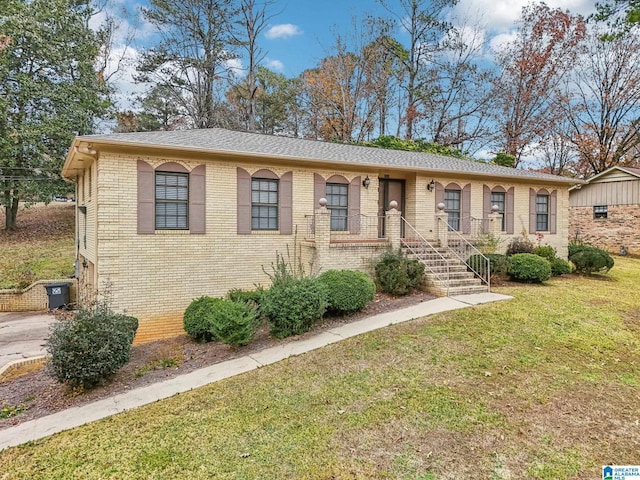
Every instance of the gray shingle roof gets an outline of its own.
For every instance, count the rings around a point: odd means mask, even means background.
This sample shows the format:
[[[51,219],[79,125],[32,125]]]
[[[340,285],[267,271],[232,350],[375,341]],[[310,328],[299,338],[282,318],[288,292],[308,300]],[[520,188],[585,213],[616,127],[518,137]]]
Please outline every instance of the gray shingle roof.
[[[474,175],[502,177],[568,183],[582,183],[573,179],[535,172],[498,166],[480,162],[424,153],[393,150],[261,134],[233,131],[224,129],[212,128],[187,130],[123,133],[79,137],[78,140],[111,143],[124,143],[193,150],[274,157],[302,161],[320,161],[332,163],[429,171],[435,173],[465,173]]]

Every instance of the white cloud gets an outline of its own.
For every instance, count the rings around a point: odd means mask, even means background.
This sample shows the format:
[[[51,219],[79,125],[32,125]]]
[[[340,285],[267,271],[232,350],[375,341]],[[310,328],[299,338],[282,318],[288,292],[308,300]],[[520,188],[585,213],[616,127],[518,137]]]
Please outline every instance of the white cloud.
[[[300,35],[304,32],[296,25],[286,23],[288,24],[280,24],[272,26],[265,34],[266,39],[275,39],[279,38],[286,39],[298,35]]]
[[[246,72],[243,66],[241,58],[231,58],[233,59],[226,60],[225,63],[226,68],[228,68],[234,76],[238,78],[242,78],[246,76]]]
[[[517,37],[516,31],[512,31],[507,33],[503,33],[496,35],[490,39],[489,44],[490,50],[493,52],[499,52],[503,50],[506,45],[510,43],[515,41]]]
[[[266,66],[270,69],[276,71],[283,71],[284,69],[284,63],[279,60],[273,60],[267,59],[266,62]]]
[[[147,86],[142,84],[137,84],[134,80],[134,76],[136,72],[135,66],[139,58],[139,53],[135,48],[129,47],[121,46],[113,49],[110,53],[105,72],[105,76],[109,79],[115,90],[115,100],[119,110],[128,110],[132,109],[135,98],[143,93]]]
[[[500,32],[508,31],[513,28],[516,21],[520,18],[523,7],[530,3],[529,0],[461,0],[454,8],[454,15],[471,15],[482,22],[486,26],[489,31]],[[559,8],[563,10],[568,10],[574,14],[580,14],[587,16],[595,11],[593,0],[549,0],[545,3],[552,8]]]

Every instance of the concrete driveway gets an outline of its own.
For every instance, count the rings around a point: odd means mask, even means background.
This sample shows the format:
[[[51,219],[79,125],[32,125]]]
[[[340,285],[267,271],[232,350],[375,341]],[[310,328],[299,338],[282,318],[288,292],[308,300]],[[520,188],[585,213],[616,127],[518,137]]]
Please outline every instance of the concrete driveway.
[[[44,345],[49,333],[49,327],[55,320],[54,316],[46,312],[0,312],[0,373],[4,370],[7,365],[15,361],[38,357],[46,354]]]

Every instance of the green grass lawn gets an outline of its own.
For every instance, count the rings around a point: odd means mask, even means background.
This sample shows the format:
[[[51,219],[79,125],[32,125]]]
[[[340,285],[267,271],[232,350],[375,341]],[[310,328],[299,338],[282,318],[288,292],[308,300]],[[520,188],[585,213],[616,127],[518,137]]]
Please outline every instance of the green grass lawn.
[[[603,464],[640,464],[640,295],[640,260],[616,258],[616,265],[609,275],[550,280],[545,286],[500,287],[494,290],[515,296],[514,300],[445,313],[367,334],[173,398],[39,441],[0,453],[1,479],[86,479],[373,479],[571,479],[600,478]]]
[[[47,206],[39,205],[20,211],[18,217],[18,228],[15,232],[0,231],[0,289],[23,288],[37,280],[66,278],[74,273],[74,239],[75,205],[52,203]],[[4,226],[4,217],[0,214],[0,221]]]

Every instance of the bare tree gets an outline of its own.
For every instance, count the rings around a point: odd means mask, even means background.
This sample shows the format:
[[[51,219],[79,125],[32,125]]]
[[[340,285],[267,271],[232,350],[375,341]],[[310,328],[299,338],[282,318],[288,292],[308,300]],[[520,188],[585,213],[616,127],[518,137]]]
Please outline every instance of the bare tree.
[[[515,166],[520,163],[523,153],[534,141],[538,140],[554,121],[558,114],[551,99],[564,77],[574,65],[580,43],[584,38],[586,31],[583,19],[560,9],[552,9],[543,3],[524,7],[519,29],[515,40],[508,44],[495,56],[501,71],[500,76],[495,83],[495,96],[499,101],[501,106],[496,113],[496,117],[501,125],[500,137],[497,141],[497,149],[515,157]]]
[[[268,25],[269,20],[273,18],[276,14],[272,15],[268,13],[268,9],[275,4],[275,0],[263,0],[261,3],[256,0],[240,0],[240,5],[239,20],[236,22],[240,30],[236,34],[236,43],[246,52],[247,68],[246,94],[247,96],[247,109],[246,114],[247,130],[252,132],[256,130],[256,95],[258,90],[256,73],[258,68],[266,56],[266,52],[262,50],[258,44],[258,37],[265,30]]]
[[[485,146],[490,133],[490,114],[493,98],[491,89],[493,77],[491,70],[482,66],[481,56],[484,40],[479,28],[462,25],[451,29],[443,41],[444,49],[435,56],[428,73],[431,94],[424,99],[427,130],[432,141],[441,145],[452,146],[466,150],[477,150]]]
[[[157,28],[160,40],[157,45],[146,50],[138,67],[138,81],[161,85],[171,90],[173,98],[179,99],[182,108],[187,111],[193,125],[197,128],[207,128],[225,124],[216,109],[221,102],[226,80],[232,68],[231,61],[238,58],[233,51],[232,22],[237,13],[233,0],[150,0],[148,7],[142,9],[143,16]]]
[[[303,73],[302,77],[305,81],[306,93],[310,124],[319,138],[343,141],[362,141],[370,137],[376,126],[382,95],[381,90],[373,83],[383,79],[384,75],[380,69],[385,67],[380,62],[380,48],[374,48],[377,32],[374,24],[363,24],[363,29],[358,29],[358,22],[354,19],[354,34],[348,39],[336,34],[333,54],[321,60],[319,67]]]
[[[587,49],[576,63],[572,76],[567,86],[566,99],[563,103],[564,111],[572,128],[571,140],[579,154],[578,172],[586,176],[596,174],[616,165],[635,165],[638,160],[638,146],[640,142],[640,33],[635,29],[624,35],[603,41],[602,31],[595,30],[589,34]]]
[[[403,87],[405,94],[404,104],[405,108],[404,114],[399,123],[404,124],[405,136],[408,140],[414,137],[416,125],[421,116],[420,109],[425,98],[429,96],[430,88],[428,77],[425,73],[433,56],[441,47],[441,36],[450,29],[449,23],[444,20],[444,15],[450,7],[454,6],[457,0],[401,0],[397,2],[398,10],[394,9],[389,0],[377,0],[394,17],[387,22],[387,33],[396,27],[410,35],[407,47],[402,47],[400,41],[394,41],[388,46],[390,51],[394,53],[403,70]],[[386,38],[393,38],[390,34]]]

